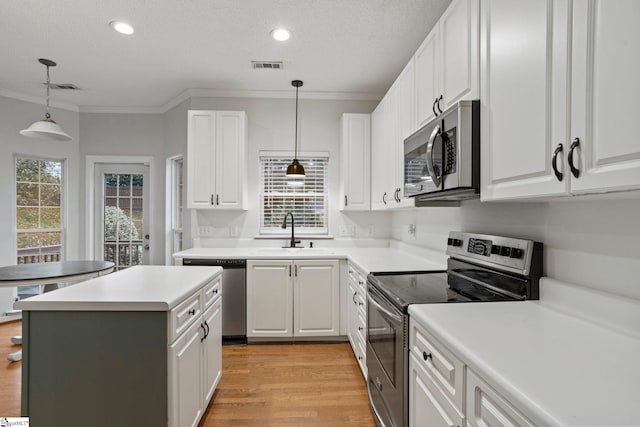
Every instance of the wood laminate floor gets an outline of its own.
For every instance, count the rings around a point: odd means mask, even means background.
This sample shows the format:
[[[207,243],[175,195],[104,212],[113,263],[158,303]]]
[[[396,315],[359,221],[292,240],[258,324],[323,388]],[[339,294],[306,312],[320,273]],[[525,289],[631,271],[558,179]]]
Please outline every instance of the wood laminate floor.
[[[247,426],[376,427],[369,405],[365,382],[348,343],[333,344],[267,344],[223,347],[223,375],[213,400],[203,417],[199,427]],[[10,343],[10,336],[21,334],[21,322],[0,323],[0,416],[20,416],[20,388],[21,362],[10,363],[6,359],[6,354],[19,349]]]

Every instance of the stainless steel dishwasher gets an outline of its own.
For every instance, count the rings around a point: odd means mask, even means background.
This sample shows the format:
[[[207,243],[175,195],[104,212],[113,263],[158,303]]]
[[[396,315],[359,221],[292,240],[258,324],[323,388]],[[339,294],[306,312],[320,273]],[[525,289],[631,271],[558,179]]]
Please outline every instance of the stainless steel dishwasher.
[[[240,259],[200,259],[186,258],[182,260],[184,266],[219,266],[223,268],[222,281],[222,326],[223,344],[246,344],[246,260]]]

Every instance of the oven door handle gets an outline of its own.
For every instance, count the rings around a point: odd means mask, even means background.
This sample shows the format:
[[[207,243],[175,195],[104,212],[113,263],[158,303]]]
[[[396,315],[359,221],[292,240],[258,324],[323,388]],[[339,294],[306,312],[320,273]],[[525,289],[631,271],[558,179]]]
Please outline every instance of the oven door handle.
[[[382,312],[398,323],[402,323],[403,321],[402,317],[394,313],[383,307],[369,294],[368,293],[367,298],[368,302],[374,306],[374,307]]]
[[[441,133],[441,129],[439,125],[436,125],[431,134],[428,141],[427,146],[426,158],[427,164],[426,164],[428,172],[435,186],[439,189],[441,185],[441,181],[440,177],[436,173],[434,167],[434,163],[433,158],[434,152],[433,147],[437,136]]]

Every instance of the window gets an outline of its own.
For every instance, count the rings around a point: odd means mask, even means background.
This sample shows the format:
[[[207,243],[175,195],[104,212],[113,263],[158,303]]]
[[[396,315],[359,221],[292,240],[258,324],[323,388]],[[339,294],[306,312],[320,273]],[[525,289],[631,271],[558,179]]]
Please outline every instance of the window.
[[[293,213],[295,220],[296,235],[315,235],[328,233],[327,216],[327,210],[328,155],[324,155],[299,156],[300,163],[304,166],[306,174],[302,185],[294,186],[288,184],[285,175],[287,167],[291,162],[292,157],[283,155],[260,155],[261,177],[261,215],[260,234],[271,234],[288,235],[281,227],[285,215],[288,211]]]
[[[170,223],[171,235],[171,254],[183,250],[183,195],[183,157],[170,159],[171,193],[171,203],[170,207],[171,211]]]
[[[64,255],[63,216],[62,208],[63,204],[63,161],[25,158],[16,158],[15,167],[16,199],[17,264],[53,262],[62,260]],[[39,287],[19,287],[19,296],[24,297],[38,293]]]

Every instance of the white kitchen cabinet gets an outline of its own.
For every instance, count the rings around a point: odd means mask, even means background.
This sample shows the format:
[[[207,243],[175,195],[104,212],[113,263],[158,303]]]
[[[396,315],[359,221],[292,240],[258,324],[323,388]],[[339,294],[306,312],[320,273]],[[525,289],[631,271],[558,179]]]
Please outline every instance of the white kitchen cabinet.
[[[335,336],[339,335],[339,264],[337,260],[247,260],[247,338],[254,338]]]
[[[241,111],[219,111],[189,110],[188,115],[187,165],[187,207],[199,209],[216,209],[239,210],[246,209],[247,203],[246,175],[247,128],[247,118],[245,113]]]
[[[221,295],[221,274],[215,279],[208,283],[195,294],[189,297],[171,311],[169,337],[178,337],[169,345],[168,380],[169,399],[168,410],[169,427],[193,427],[197,426],[212,397],[221,377],[222,372]],[[206,297],[214,294],[213,298]]]
[[[539,2],[515,2],[507,0],[483,0],[481,26],[481,73],[483,77],[481,99],[481,129],[482,135],[481,162],[481,200],[490,200],[567,194],[567,180],[559,181],[554,174],[551,161],[556,147],[563,143],[566,152],[568,95],[567,84],[569,9],[569,1]],[[565,157],[560,154],[558,161]]]
[[[367,331],[366,310],[366,275],[360,270],[352,264],[348,265],[348,293],[346,303],[348,309],[349,321],[348,336],[352,349],[365,379],[367,378],[366,354],[366,335]]]
[[[340,201],[342,210],[355,210],[362,211],[371,209],[371,114],[343,114],[341,120],[341,186],[341,194]]]
[[[424,426],[435,427],[460,427],[464,426],[464,416],[456,410],[446,398],[433,380],[422,366],[420,360],[411,352],[409,363],[409,427],[420,427]]]
[[[387,204],[391,201],[392,186],[390,185],[392,165],[390,160],[391,154],[391,145],[387,143],[387,138],[386,131],[388,127],[387,118],[390,114],[389,110],[390,98],[387,94],[380,102],[371,115],[372,138],[371,157],[371,204],[372,210],[382,210],[387,209]]]
[[[497,427],[533,427],[536,425],[528,419],[525,415],[499,394],[476,374],[471,369],[467,369],[467,410],[466,415],[468,426],[473,427],[484,427],[488,426]]]
[[[453,0],[414,55],[416,78],[415,82],[416,106],[416,129],[427,123],[439,114],[460,100],[478,99],[479,93],[479,58],[478,53],[479,23],[479,0]]]
[[[482,0],[481,39],[482,109],[481,200],[497,200],[546,197],[636,189],[640,188],[640,147],[630,125],[637,111],[631,94],[640,92],[640,83],[632,70],[640,63],[640,34],[633,17],[640,13],[640,4],[634,1],[618,2],[578,1],[573,3],[566,0],[545,3],[515,2],[504,0]]]
[[[640,96],[640,80],[637,73],[640,68],[640,28],[637,23],[640,12],[640,2],[633,0],[609,1],[595,0],[591,1],[575,0],[573,4],[573,37],[571,71],[571,141],[567,140],[565,148],[570,152],[570,147],[578,138],[580,146],[574,149],[573,163],[579,172],[577,177],[571,174],[570,168],[565,169],[571,184],[571,192],[575,194],[640,189],[640,142],[634,124],[640,112],[637,101]]]

